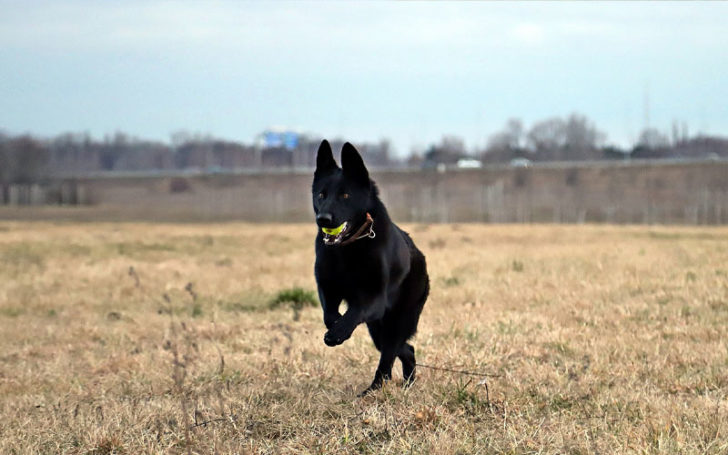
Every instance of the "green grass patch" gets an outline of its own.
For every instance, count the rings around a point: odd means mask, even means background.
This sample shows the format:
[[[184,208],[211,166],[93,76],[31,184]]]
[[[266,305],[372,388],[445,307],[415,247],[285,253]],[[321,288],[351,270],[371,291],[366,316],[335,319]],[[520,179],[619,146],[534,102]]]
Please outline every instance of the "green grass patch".
[[[159,252],[172,252],[176,250],[175,246],[171,244],[157,243],[125,242],[120,242],[115,245],[118,253],[119,254],[124,256],[135,257],[141,254]]]
[[[453,410],[460,410],[471,416],[477,415],[481,415],[488,409],[490,404],[487,399],[485,390],[473,384],[473,380],[469,379],[468,380],[460,379],[458,381],[447,388],[443,397],[448,407]]]
[[[43,250],[42,246],[38,244],[24,243],[12,243],[0,246],[0,264],[20,270],[26,269],[32,267],[43,269],[45,265],[45,256],[48,252]]]
[[[447,277],[442,280],[442,283],[444,287],[453,287],[457,286],[461,284],[461,282],[459,278],[455,276],[450,276],[452,277]]]
[[[270,302],[270,308],[277,308],[286,304],[288,304],[295,308],[303,308],[307,306],[318,306],[318,301],[313,291],[305,290],[299,287],[292,288],[279,291],[276,295]]]
[[[306,307],[313,307],[318,306],[318,301],[314,293],[315,292],[296,287],[279,291],[277,295],[272,299],[269,305],[269,308],[274,309],[286,305],[293,309],[293,320],[298,321],[300,317],[300,311]]]
[[[0,315],[12,318],[17,317],[25,313],[25,309],[18,307],[3,307],[5,308],[0,308]]]

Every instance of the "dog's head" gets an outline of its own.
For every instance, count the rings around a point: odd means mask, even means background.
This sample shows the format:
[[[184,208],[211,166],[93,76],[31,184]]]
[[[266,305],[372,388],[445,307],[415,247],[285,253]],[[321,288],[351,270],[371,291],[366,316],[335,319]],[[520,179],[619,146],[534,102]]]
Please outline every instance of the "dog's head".
[[[344,144],[341,154],[341,168],[334,160],[330,144],[325,139],[318,148],[316,169],[314,175],[312,190],[313,205],[317,223],[322,232],[324,243],[328,245],[338,244],[352,235],[367,219],[367,212],[371,205],[372,183],[369,177],[368,171],[358,151],[348,142]]]

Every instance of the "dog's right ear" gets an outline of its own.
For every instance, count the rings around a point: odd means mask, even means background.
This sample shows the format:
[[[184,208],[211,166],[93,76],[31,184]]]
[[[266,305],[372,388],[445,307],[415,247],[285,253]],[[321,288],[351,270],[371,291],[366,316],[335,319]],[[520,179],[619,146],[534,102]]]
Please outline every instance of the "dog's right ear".
[[[338,168],[337,164],[333,157],[332,149],[328,141],[324,139],[320,145],[317,153],[315,174],[319,175],[330,172]]]

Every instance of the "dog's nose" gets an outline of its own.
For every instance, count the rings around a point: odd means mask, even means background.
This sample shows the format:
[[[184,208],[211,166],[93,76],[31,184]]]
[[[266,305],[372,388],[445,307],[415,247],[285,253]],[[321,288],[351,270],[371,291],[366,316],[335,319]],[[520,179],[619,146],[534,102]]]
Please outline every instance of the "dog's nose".
[[[333,219],[332,215],[329,213],[319,213],[316,217],[316,221],[319,226],[324,227],[331,227],[331,226]]]

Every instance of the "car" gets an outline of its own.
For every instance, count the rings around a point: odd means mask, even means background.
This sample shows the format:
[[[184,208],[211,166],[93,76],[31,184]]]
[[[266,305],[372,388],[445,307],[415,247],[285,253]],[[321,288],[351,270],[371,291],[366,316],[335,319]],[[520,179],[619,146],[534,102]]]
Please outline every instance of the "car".
[[[532,161],[526,158],[518,157],[520,158],[515,158],[510,161],[509,165],[512,167],[530,167],[532,163]]]
[[[458,168],[469,169],[475,169],[482,168],[482,164],[479,160],[471,158],[462,158],[457,161],[457,166]]]

